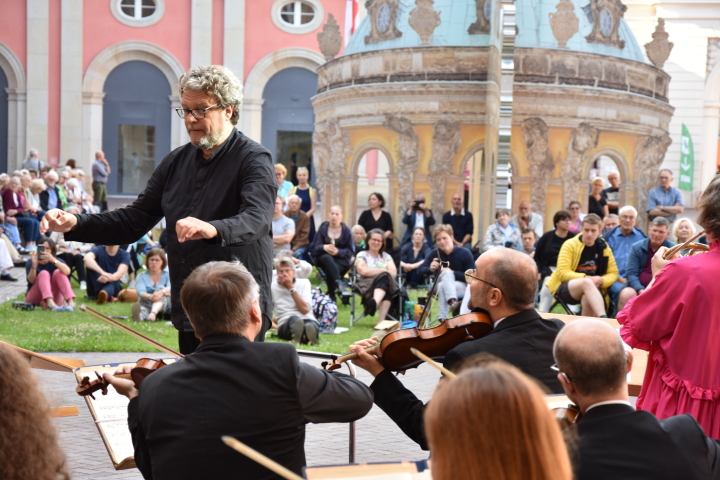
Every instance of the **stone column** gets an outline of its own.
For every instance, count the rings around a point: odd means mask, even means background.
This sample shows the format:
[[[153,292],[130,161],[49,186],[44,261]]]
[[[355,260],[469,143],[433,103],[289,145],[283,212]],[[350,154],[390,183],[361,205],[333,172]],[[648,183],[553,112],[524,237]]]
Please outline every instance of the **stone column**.
[[[106,93],[83,92],[82,119],[82,148],[81,157],[83,164],[91,166],[94,159],[95,152],[102,149],[103,125],[103,100]],[[92,181],[92,175],[89,167],[86,173],[86,188],[89,188]]]
[[[191,44],[190,68],[212,64],[212,0],[192,0],[191,15]]]
[[[181,104],[180,96],[176,95],[170,95],[169,98],[172,110],[171,117],[171,150],[172,150],[181,146],[189,141],[186,128],[184,124],[184,120],[177,115],[174,110],[176,108],[180,108]]]
[[[224,28],[223,51],[223,62],[225,66],[233,71],[244,84],[244,58],[245,36],[245,0],[225,0],[224,9]]]
[[[25,132],[26,126],[26,102],[27,96],[25,90],[7,88],[8,100],[8,171],[12,171],[20,167],[29,148],[26,147],[26,137]]]
[[[26,149],[35,148],[39,150],[41,160],[47,163],[48,147],[48,110],[49,96],[48,89],[49,61],[49,0],[27,0],[27,84]]]
[[[702,192],[716,175],[717,155],[718,148],[717,135],[720,125],[720,102],[717,101],[710,104],[706,101],[703,111],[703,119],[700,155],[696,155],[696,160],[701,160],[700,176],[696,174],[696,178],[699,178],[699,182],[694,184],[695,189]]]
[[[83,0],[62,0],[61,9],[61,100],[60,145],[60,158],[64,160],[70,158],[76,159],[79,165],[87,168],[91,166],[91,157],[83,157],[82,145],[78,140],[83,134],[82,80],[83,25]]]
[[[256,142],[261,142],[262,128],[262,116],[264,100],[245,100],[243,103],[243,109],[241,113],[239,124],[243,133]]]

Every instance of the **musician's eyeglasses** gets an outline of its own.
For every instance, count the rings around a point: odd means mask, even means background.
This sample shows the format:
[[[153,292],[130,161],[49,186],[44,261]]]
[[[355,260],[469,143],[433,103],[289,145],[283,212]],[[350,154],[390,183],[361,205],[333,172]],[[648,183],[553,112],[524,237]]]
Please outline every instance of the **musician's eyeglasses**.
[[[196,119],[200,120],[206,118],[206,111],[210,109],[215,107],[220,106],[220,102],[210,106],[203,109],[192,109],[192,110],[181,108],[175,108],[175,110],[180,117],[184,119],[189,115],[191,115]]]
[[[550,368],[555,371],[563,375],[563,376],[568,383],[570,383],[574,382],[574,378],[573,380],[569,375],[564,372],[560,370],[557,364],[553,364]]]
[[[475,280],[480,281],[489,285],[502,291],[501,289],[493,284],[476,276],[476,269],[469,269],[464,272],[464,275],[465,279],[468,284],[468,285],[473,284]]]

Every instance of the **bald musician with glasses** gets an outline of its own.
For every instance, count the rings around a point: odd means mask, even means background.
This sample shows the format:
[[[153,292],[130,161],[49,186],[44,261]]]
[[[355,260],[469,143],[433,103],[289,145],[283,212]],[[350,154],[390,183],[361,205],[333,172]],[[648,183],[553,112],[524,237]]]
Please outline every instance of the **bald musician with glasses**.
[[[493,323],[493,330],[485,337],[458,345],[445,356],[443,363],[445,367],[451,370],[466,359],[478,353],[486,352],[506,361],[542,383],[553,393],[562,393],[562,387],[551,367],[555,363],[553,357],[553,344],[558,333],[564,325],[562,321],[554,319],[543,319],[534,308],[535,293],[537,286],[537,268],[533,259],[524,253],[506,248],[497,248],[489,251],[479,257],[475,263],[476,269],[464,272],[470,287],[470,308],[485,310]],[[374,402],[413,440],[424,449],[428,449],[424,431],[422,402],[411,392],[389,371],[385,370],[377,358],[365,352],[364,348],[377,343],[374,337],[354,343],[349,349],[358,353],[358,358],[353,362],[373,375],[375,379],[371,386],[375,396]]]

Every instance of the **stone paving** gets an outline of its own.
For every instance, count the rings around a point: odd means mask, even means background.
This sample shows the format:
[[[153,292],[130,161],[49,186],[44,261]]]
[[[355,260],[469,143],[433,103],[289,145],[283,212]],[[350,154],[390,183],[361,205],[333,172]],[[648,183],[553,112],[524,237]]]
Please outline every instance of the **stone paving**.
[[[54,419],[59,432],[60,443],[67,456],[67,462],[73,480],[118,479],[143,479],[137,469],[115,471],[113,465],[83,398],[77,395],[74,390],[76,385],[74,374],[35,369],[34,373],[39,377],[42,387],[52,406],[77,406],[80,411],[79,416]],[[428,456],[415,443],[408,439],[392,421],[375,405],[370,413],[356,424],[356,462],[374,462],[424,459]],[[307,426],[305,447],[308,465],[348,464],[349,440],[349,424],[312,424]],[[398,378],[423,401],[429,400],[440,375],[435,369],[425,364]],[[85,353],[51,352],[46,355],[83,359],[89,365],[135,361],[145,355],[141,353],[101,353],[97,352]],[[369,385],[372,381],[372,376],[358,369],[358,378]],[[302,359],[309,363],[319,365],[320,359]],[[153,357],[158,354],[144,354]]]

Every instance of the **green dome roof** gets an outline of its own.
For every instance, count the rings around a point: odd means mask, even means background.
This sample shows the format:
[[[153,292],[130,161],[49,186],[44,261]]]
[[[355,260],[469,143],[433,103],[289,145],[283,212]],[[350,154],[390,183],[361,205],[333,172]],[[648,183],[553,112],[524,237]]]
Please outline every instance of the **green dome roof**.
[[[621,21],[618,33],[620,38],[626,42],[623,49],[602,44],[588,42],[585,37],[591,33],[593,25],[590,19],[590,0],[571,0],[575,7],[574,12],[579,20],[579,31],[569,40],[564,48],[559,47],[550,27],[549,14],[556,12],[559,0],[516,0],[518,35],[516,39],[516,47],[558,49],[608,55],[645,63],[641,49],[631,31],[625,22]],[[468,34],[468,27],[477,20],[475,0],[435,0],[433,8],[440,13],[441,23],[434,31],[429,40],[429,46],[489,46],[491,37],[486,34]],[[415,0],[400,0],[397,15],[397,27],[402,33],[402,37],[365,45],[365,37],[370,34],[371,26],[369,17],[363,20],[351,38],[343,54],[348,55],[364,52],[411,47],[421,47],[420,36],[408,25],[409,14],[416,7]],[[494,0],[493,3],[496,9],[500,1]]]

